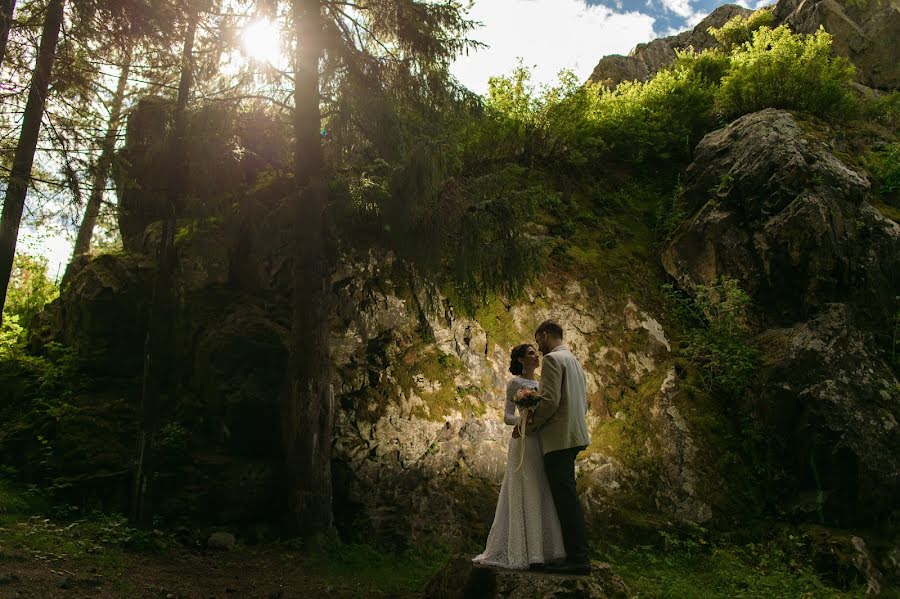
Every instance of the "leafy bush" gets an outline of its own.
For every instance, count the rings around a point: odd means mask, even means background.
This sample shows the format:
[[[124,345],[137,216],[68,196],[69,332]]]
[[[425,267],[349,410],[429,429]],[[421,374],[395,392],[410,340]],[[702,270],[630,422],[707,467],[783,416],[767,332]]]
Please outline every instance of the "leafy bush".
[[[859,117],[887,128],[893,132],[900,128],[900,92],[896,91],[874,94],[864,99],[860,104]]]
[[[57,297],[59,292],[58,286],[47,275],[47,260],[42,257],[34,257],[24,254],[19,254],[15,257],[3,312],[3,321],[0,327],[0,357],[8,356],[21,351],[27,327],[35,315],[42,310],[45,305]]]
[[[720,115],[729,119],[770,107],[805,111],[826,118],[844,118],[854,109],[855,101],[848,87],[856,71],[847,58],[832,56],[831,36],[822,29],[810,36],[794,35],[785,25],[774,29],[762,27],[752,34],[752,41],[735,49],[731,56],[731,67],[716,96],[716,106]]]
[[[727,22],[720,28],[711,27],[707,30],[719,43],[722,47],[729,51],[743,44],[751,41],[753,32],[764,26],[769,27],[774,23],[774,15],[770,9],[762,8],[746,17],[738,15]]]
[[[480,123],[481,134],[477,139],[479,143],[471,148],[482,154],[497,156],[498,150],[505,158],[514,157],[531,166],[561,162],[570,166],[581,166],[598,157],[604,147],[588,117],[597,91],[588,86],[581,86],[575,74],[570,71],[560,72],[558,84],[535,87],[528,69],[520,64],[511,75],[490,78],[489,92],[485,107],[489,123]]]
[[[686,51],[679,54],[675,63],[647,82],[624,82],[614,90],[603,90],[592,111],[592,117],[596,122],[599,135],[606,141],[610,155],[634,162],[643,162],[655,160],[688,159],[696,142],[715,125],[712,112],[717,84],[728,68],[728,58],[719,52],[707,51],[698,54]]]
[[[881,150],[873,153],[872,160],[874,168],[874,173],[879,183],[880,192],[884,195],[889,195],[897,192],[900,188],[900,143],[895,142],[886,146]]]
[[[687,325],[687,329],[680,342],[680,353],[689,361],[700,369],[701,379],[705,388],[729,395],[737,394],[746,387],[760,363],[760,353],[750,340],[748,321],[752,302],[748,294],[742,290],[735,279],[723,278],[711,286],[698,285],[693,299],[677,291],[670,284],[664,287],[675,312]]]

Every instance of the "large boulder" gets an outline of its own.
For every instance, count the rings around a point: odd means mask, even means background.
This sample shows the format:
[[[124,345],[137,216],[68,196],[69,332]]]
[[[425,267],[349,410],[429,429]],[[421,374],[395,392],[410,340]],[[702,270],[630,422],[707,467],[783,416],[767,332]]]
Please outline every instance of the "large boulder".
[[[263,171],[281,166],[288,153],[288,138],[282,134],[280,122],[263,112],[238,113],[224,106],[208,105],[188,113],[188,129],[183,197],[177,199],[176,213],[179,218],[206,220],[234,214],[234,202],[249,186],[254,185]],[[150,96],[142,98],[129,113],[126,129],[126,142],[120,153],[119,165],[114,174],[117,185],[117,218],[125,249],[132,252],[146,251],[145,232],[147,227],[165,217],[173,169],[170,136],[173,105],[171,100]]]
[[[812,34],[822,27],[833,36],[833,47],[836,53],[850,59],[857,68],[857,80],[866,86],[887,90],[897,89],[900,85],[900,14],[900,6],[896,1],[864,0],[857,2],[841,2],[837,0],[780,0],[774,9],[776,21],[787,26],[796,33]]]
[[[787,111],[768,109],[742,117],[727,127],[707,135],[697,147],[694,160],[687,172],[684,201],[691,218],[683,223],[661,255],[665,271],[687,289],[710,284],[724,276],[734,278],[763,305],[768,316],[787,322],[805,318],[811,306],[853,298],[875,320],[889,318],[897,290],[892,273],[900,258],[900,226],[886,218],[865,201],[870,185],[866,176],[843,163],[832,152],[828,142],[810,132],[810,127]]]
[[[823,517],[842,526],[871,524],[891,514],[900,504],[900,462],[896,453],[900,444],[900,389],[897,378],[870,336],[859,330],[850,308],[844,304],[826,304],[809,320],[788,327],[769,330],[761,334],[760,345],[767,355],[767,365],[754,387],[754,407],[768,429],[777,433],[772,437],[787,475],[780,483],[782,490],[802,499],[791,506],[796,516]]]
[[[870,185],[865,176],[835,157],[827,128],[813,125],[788,112],[770,109],[745,116],[702,139],[687,173],[684,200],[689,215],[671,238],[661,257],[666,272],[688,293],[726,277],[736,279],[754,300],[757,343],[765,359],[748,397],[733,399],[769,436],[768,450],[783,470],[770,473],[781,508],[802,518],[827,518],[830,523],[872,525],[889,517],[897,504],[900,472],[896,454],[900,408],[897,380],[885,354],[893,341],[885,330],[897,311],[898,286],[894,274],[900,262],[900,226],[883,216],[866,201]]]
[[[140,254],[103,254],[86,264],[67,283],[60,296],[39,315],[32,332],[34,345],[41,346],[50,341],[60,342],[76,350],[82,367],[89,372],[109,376],[133,376],[141,372],[143,365],[143,352],[155,267],[154,261]]]

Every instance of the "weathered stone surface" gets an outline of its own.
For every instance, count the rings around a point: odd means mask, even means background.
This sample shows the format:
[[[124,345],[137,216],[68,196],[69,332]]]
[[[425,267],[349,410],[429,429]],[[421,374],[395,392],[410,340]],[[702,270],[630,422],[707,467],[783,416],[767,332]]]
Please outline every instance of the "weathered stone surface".
[[[110,375],[132,375],[142,370],[143,350],[155,265],[153,261],[139,254],[106,254],[98,257],[83,267],[74,275],[62,295],[44,310],[33,328],[33,344],[38,345],[54,340],[76,349],[83,367],[89,371]]]
[[[607,563],[593,562],[590,574],[585,576],[564,576],[533,572],[527,572],[479,566],[473,564],[470,556],[459,555],[452,558],[446,566],[434,575],[427,585],[423,595],[424,599],[522,599],[534,597],[549,599],[608,599],[629,597],[628,587]]]
[[[728,4],[718,7],[691,30],[672,36],[657,39],[650,42],[637,45],[627,56],[611,55],[601,58],[588,80],[595,83],[600,82],[613,90],[622,81],[645,81],[673,62],[676,57],[676,50],[682,50],[691,47],[697,51],[719,47],[718,42],[706,31],[711,27],[720,27],[735,16],[746,16],[754,11],[736,5]]]
[[[192,365],[190,382],[203,404],[208,417],[207,430],[212,439],[235,455],[259,457],[278,456],[280,448],[279,436],[272,431],[278,431],[279,413],[278,389],[282,381],[287,359],[288,328],[273,318],[277,312],[257,302],[242,301],[232,296],[232,304],[199,327],[194,343],[190,345],[184,360]],[[205,298],[194,298],[193,303],[202,305]]]
[[[835,52],[850,59],[857,68],[857,80],[866,86],[887,90],[900,88],[900,7],[895,1],[865,0],[858,2],[843,2],[836,0],[780,0],[774,10],[777,22],[787,25],[793,32],[811,34],[822,27],[833,36],[833,47]]]
[[[870,337],[859,330],[850,308],[843,304],[827,304],[810,320],[789,327],[769,330],[760,335],[760,345],[767,354],[767,366],[757,385],[755,403],[764,420],[786,447],[779,457],[790,470],[783,484],[800,494],[827,490],[822,504],[808,509],[821,509],[827,520],[841,523],[856,522],[874,512],[888,514],[897,507],[896,500],[900,493],[900,464],[896,452],[900,444],[900,394],[897,380]],[[859,513],[864,505],[870,514]]]
[[[844,524],[890,516],[900,495],[900,468],[896,455],[900,401],[896,379],[876,339],[897,308],[898,287],[893,274],[900,262],[900,227],[866,203],[869,181],[835,156],[821,127],[812,135],[810,126],[787,112],[770,109],[745,116],[701,141],[687,175],[685,202],[691,216],[677,230],[661,258],[666,271],[686,290],[714,283],[719,277],[734,277],[753,297],[762,330],[757,342],[765,355],[764,367],[747,402],[772,439],[777,461],[786,468],[777,491],[795,502],[792,511]],[[803,497],[819,497],[811,504]]]
[[[231,533],[225,532],[214,532],[209,537],[207,541],[207,549],[214,550],[229,551],[234,548],[236,541],[235,537]]]
[[[639,59],[632,56],[610,55],[601,58],[588,80],[593,83],[599,83],[613,90],[620,83],[624,81],[636,81],[641,82],[646,81],[649,77],[647,65]],[[672,56],[674,60],[674,51]]]
[[[768,109],[742,117],[724,129],[708,134],[698,146],[688,171],[684,200],[691,218],[683,223],[662,255],[663,268],[685,288],[712,283],[721,276],[733,277],[777,318],[803,318],[810,306],[842,299],[852,292],[878,311],[888,309],[896,293],[891,272],[900,257],[900,226],[882,216],[864,200],[870,188],[868,179],[836,158],[827,143],[808,133],[804,125],[789,112]]]
[[[162,174],[166,172],[165,156],[166,131],[171,115],[172,101],[159,97],[149,96],[141,99],[137,106],[129,114],[126,129],[126,143],[120,154],[122,164],[128,164],[127,168],[118,169],[113,173],[117,184],[117,219],[125,250],[131,252],[140,252],[145,228],[151,223],[162,218],[164,214],[165,188],[166,181]]]
[[[698,464],[698,450],[691,430],[676,404],[676,396],[681,391],[676,371],[673,367],[667,373],[650,410],[653,417],[657,439],[662,449],[659,463],[663,480],[659,481],[656,493],[656,502],[660,510],[667,513],[674,513],[684,520],[700,524],[708,522],[713,516],[711,507],[702,494],[700,486],[700,477],[697,472]]]

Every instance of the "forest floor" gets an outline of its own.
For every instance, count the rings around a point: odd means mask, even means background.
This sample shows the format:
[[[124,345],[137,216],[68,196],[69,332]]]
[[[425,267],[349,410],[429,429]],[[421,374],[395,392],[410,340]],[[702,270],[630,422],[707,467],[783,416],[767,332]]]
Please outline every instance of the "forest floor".
[[[239,536],[233,549],[220,551],[205,549],[207,538],[185,531],[141,531],[130,528],[122,515],[96,514],[85,515],[37,505],[32,494],[19,492],[0,481],[0,599],[96,598],[101,599],[272,599],[417,598],[429,579],[458,548],[434,545],[397,555],[384,553],[368,545],[346,543],[330,537],[317,549],[302,548],[302,542],[263,540],[259,544],[245,544]],[[662,544],[621,547],[605,543],[603,549],[595,548],[594,559],[609,563],[628,585],[633,598],[713,599],[718,598],[790,599],[865,598],[865,581],[854,568],[816,565],[816,535],[838,532],[773,528],[766,538],[737,542],[718,541],[704,532],[678,537],[661,532]],[[898,589],[884,589],[883,597],[900,599]]]
[[[257,598],[270,599],[383,596],[390,595],[356,586],[350,581],[334,584],[323,578],[309,575],[302,560],[269,552],[245,551],[205,555],[184,551],[173,551],[162,555],[122,554],[113,559],[108,556],[99,564],[94,559],[65,559],[48,561],[32,559],[4,551],[0,565],[0,598],[147,598],[194,599]]]
[[[127,530],[114,525],[82,521],[61,526],[45,519],[32,518],[0,527],[0,599],[27,598],[41,599],[74,598],[235,599],[416,598],[430,576],[442,565],[443,559],[385,555],[359,544],[338,546],[319,552],[297,551],[280,542],[248,546],[238,544],[232,551],[207,551],[168,541],[155,546],[145,538],[127,539],[115,535]],[[714,549],[683,547],[663,552],[648,547],[624,549],[611,548],[598,557],[610,563],[630,588],[632,598],[792,598],[796,599],[865,598],[863,581],[837,586],[771,548],[722,546]],[[122,547],[137,541],[141,548]],[[889,589],[885,597],[900,597]]]

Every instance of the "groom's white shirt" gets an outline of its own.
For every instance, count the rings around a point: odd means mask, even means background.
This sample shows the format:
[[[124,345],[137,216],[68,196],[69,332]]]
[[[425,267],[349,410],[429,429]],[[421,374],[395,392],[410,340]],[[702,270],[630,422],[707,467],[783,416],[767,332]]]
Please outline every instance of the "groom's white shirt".
[[[585,417],[588,407],[586,395],[586,379],[580,363],[564,344],[545,354],[541,368],[541,379],[539,393],[543,400],[535,409],[532,424],[528,427],[529,432],[539,431],[544,454],[554,451],[576,447],[587,447],[591,441]]]

